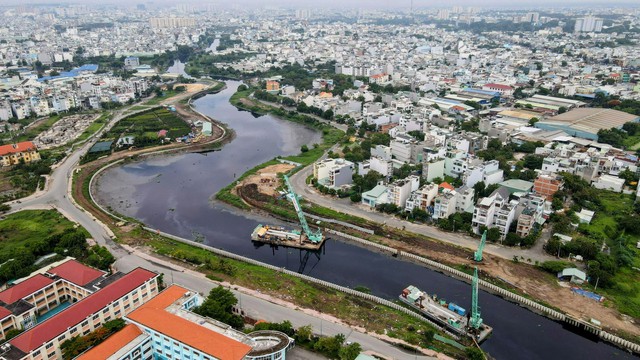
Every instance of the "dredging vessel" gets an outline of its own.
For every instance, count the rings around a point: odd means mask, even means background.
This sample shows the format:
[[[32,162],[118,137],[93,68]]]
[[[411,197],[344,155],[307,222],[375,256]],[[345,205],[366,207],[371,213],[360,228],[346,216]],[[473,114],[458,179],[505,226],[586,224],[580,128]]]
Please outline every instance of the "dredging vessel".
[[[458,336],[472,338],[479,343],[483,341],[491,334],[493,329],[489,326],[483,323],[477,304],[477,280],[473,282],[473,293],[472,308],[471,312],[467,312],[467,310],[452,302],[448,303],[434,294],[430,295],[422,291],[418,288],[412,285],[405,288],[399,296],[401,301],[422,314],[429,319],[442,326],[447,330]],[[477,278],[477,269],[476,271],[476,280]]]

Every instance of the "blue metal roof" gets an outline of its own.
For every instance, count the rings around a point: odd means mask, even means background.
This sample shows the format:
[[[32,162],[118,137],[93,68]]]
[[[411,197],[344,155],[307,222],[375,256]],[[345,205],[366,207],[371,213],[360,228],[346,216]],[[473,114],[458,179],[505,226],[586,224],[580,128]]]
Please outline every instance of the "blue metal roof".
[[[60,75],[54,76],[48,76],[38,79],[39,82],[42,82],[48,80],[63,78],[70,78],[78,76],[82,72],[96,72],[100,66],[96,64],[87,64],[80,67],[71,70],[67,72],[61,72]]]

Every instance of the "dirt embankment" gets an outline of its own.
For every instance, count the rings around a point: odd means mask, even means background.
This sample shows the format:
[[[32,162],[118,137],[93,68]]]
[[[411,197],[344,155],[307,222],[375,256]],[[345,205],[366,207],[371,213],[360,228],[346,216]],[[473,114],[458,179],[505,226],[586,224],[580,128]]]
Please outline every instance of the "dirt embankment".
[[[526,263],[518,263],[487,254],[483,254],[483,262],[479,264],[473,261],[473,252],[467,249],[436,241],[432,241],[417,237],[408,232],[397,230],[390,230],[384,227],[376,230],[376,234],[385,234],[387,237],[375,236],[374,240],[396,249],[423,256],[436,261],[453,266],[462,264],[470,267],[477,266],[482,275],[497,279],[509,287],[515,288],[537,300],[551,305],[569,314],[588,321],[593,318],[602,322],[603,326],[612,331],[620,330],[636,336],[640,336],[640,323],[610,307],[606,302],[602,304],[572,292],[569,287],[559,284],[554,276]],[[259,190],[260,186],[254,182],[248,182],[238,188],[244,200],[251,205],[264,209],[262,205],[273,201],[273,197],[278,195],[268,191]],[[347,232],[353,232],[353,229],[338,229]],[[365,234],[360,234],[364,238],[370,237]]]
[[[233,189],[233,193],[237,194],[237,188],[244,187],[250,184],[255,184],[260,193],[269,196],[279,196],[277,189],[282,185],[278,175],[288,172],[295,167],[290,164],[286,164],[281,164],[271,165],[257,171],[257,173],[246,178]]]

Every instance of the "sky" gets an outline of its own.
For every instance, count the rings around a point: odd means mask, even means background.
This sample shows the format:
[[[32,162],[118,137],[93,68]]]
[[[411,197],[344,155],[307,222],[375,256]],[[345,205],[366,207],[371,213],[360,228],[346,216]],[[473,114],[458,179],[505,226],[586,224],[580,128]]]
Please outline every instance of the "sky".
[[[487,7],[527,8],[542,7],[553,7],[557,8],[564,7],[607,7],[631,5],[635,7],[640,7],[640,1],[636,0],[564,0],[560,2],[555,0],[450,0],[445,2],[432,0],[413,0],[413,8],[436,7],[449,7],[457,5],[464,6]],[[376,8],[409,8],[412,0],[280,0],[237,0],[233,1],[211,0],[203,0],[199,1],[185,1],[183,2],[193,4],[197,3],[206,4],[227,5],[231,4],[261,7],[272,5],[276,6],[299,7],[309,7],[313,8],[324,7]],[[129,5],[143,3],[175,5],[183,1],[167,0],[1,0],[2,5],[51,4],[110,4]]]

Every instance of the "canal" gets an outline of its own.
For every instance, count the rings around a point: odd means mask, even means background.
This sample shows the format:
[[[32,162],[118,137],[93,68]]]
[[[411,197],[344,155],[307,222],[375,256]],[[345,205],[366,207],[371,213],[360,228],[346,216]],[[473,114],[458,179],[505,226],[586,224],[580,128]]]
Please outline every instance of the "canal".
[[[254,246],[249,236],[258,223],[280,223],[273,219],[266,219],[236,210],[212,200],[213,195],[247,170],[276,156],[298,153],[301,145],[317,143],[322,139],[315,131],[296,124],[269,116],[255,116],[251,113],[235,109],[228,100],[240,83],[228,82],[228,88],[217,94],[203,97],[194,102],[198,110],[229,125],[236,133],[236,138],[219,151],[202,154],[181,154],[148,158],[108,170],[97,182],[99,201],[126,215],[139,219],[151,227],[186,238],[203,237],[206,244],[342,285],[351,287],[366,286],[376,295],[392,300],[408,285],[412,284],[430,293],[434,293],[469,309],[471,300],[470,285],[418,265],[337,240],[328,240],[321,256],[310,255],[305,261],[305,253],[292,249],[273,249],[267,246]],[[481,291],[479,297],[482,315],[485,322],[494,328],[493,336],[482,345],[483,349],[498,359],[632,359],[630,354],[606,343],[593,341],[567,330],[560,324],[538,315],[494,295]]]

